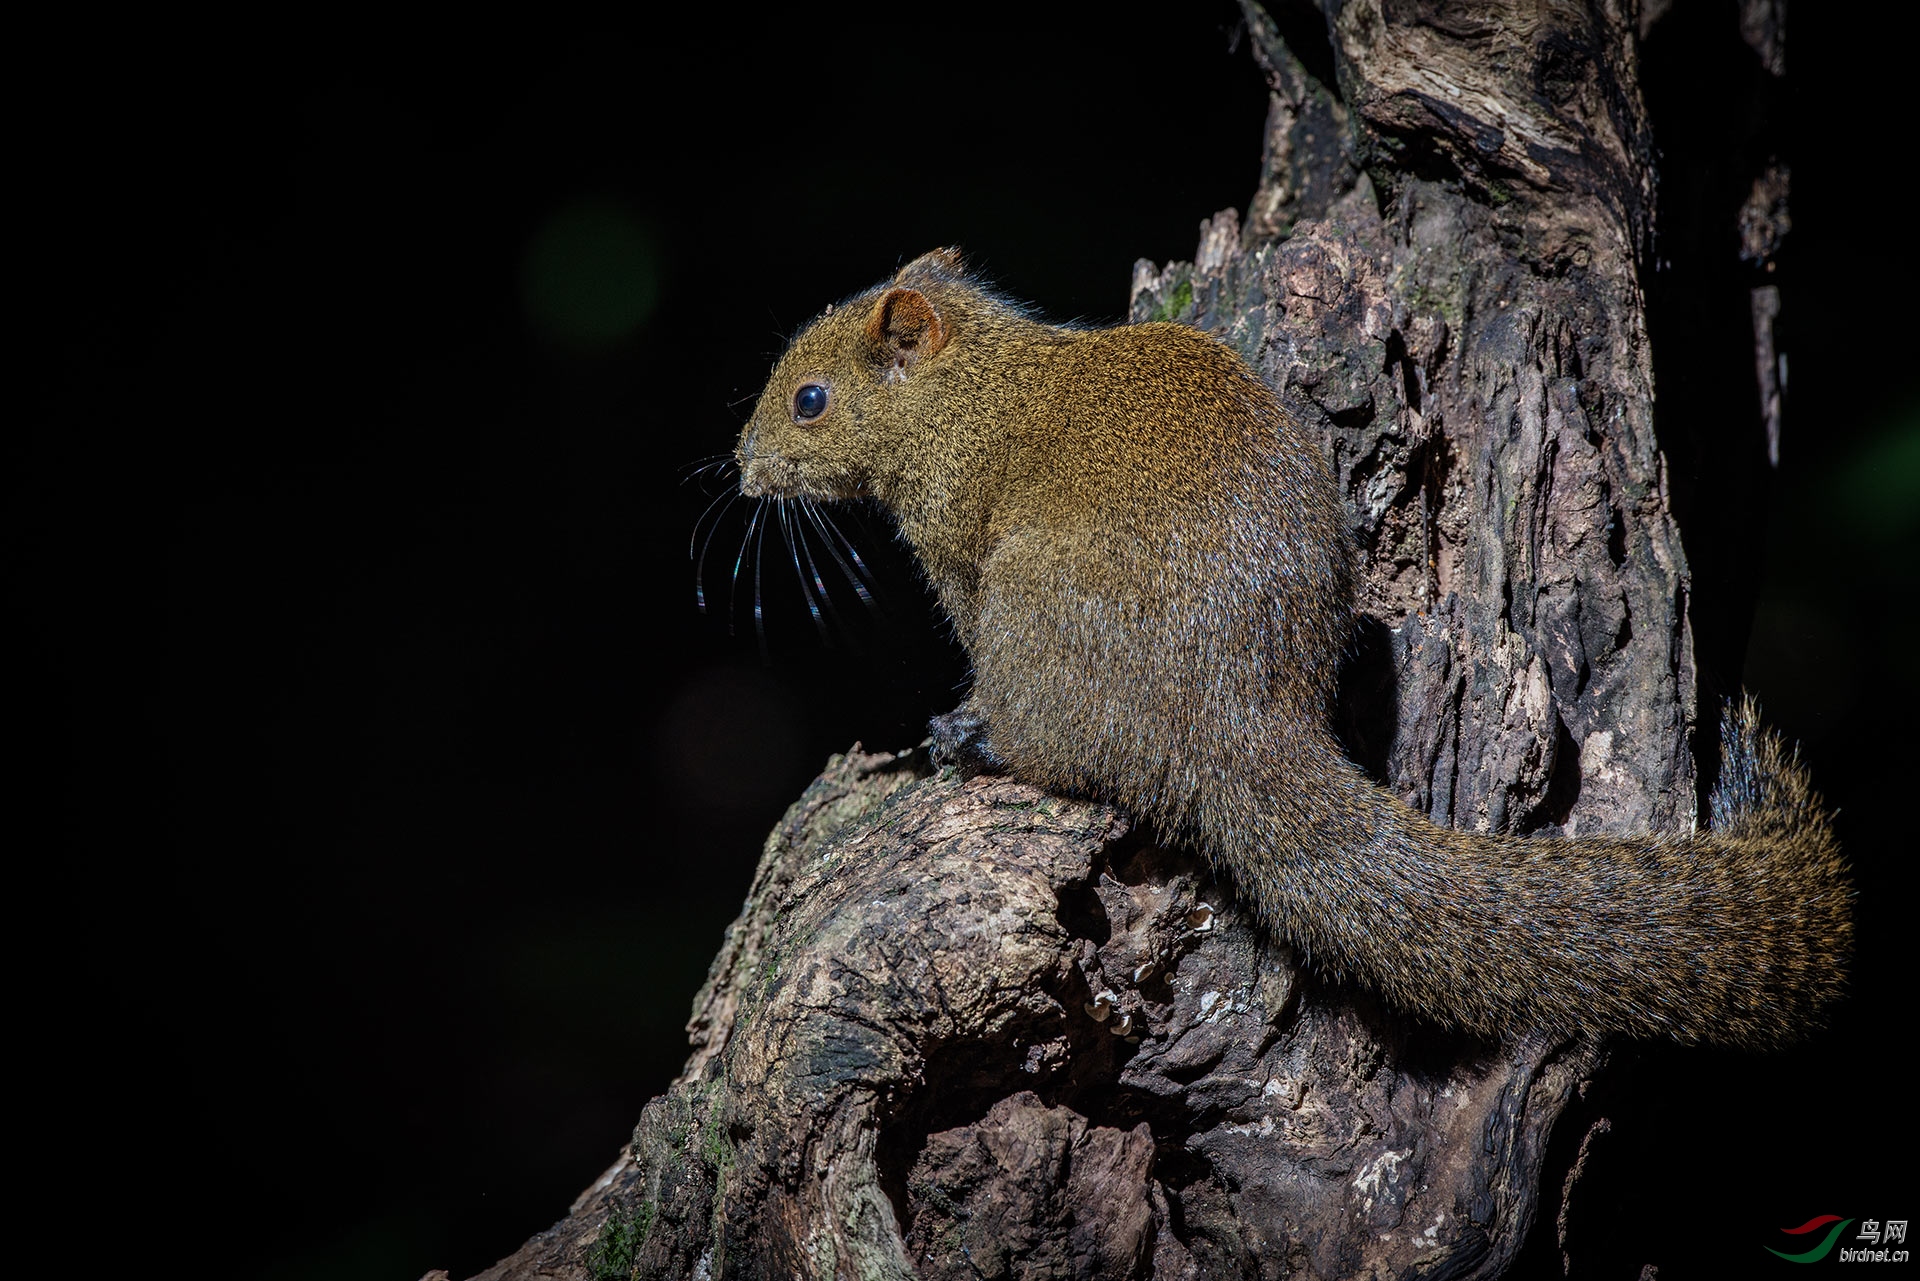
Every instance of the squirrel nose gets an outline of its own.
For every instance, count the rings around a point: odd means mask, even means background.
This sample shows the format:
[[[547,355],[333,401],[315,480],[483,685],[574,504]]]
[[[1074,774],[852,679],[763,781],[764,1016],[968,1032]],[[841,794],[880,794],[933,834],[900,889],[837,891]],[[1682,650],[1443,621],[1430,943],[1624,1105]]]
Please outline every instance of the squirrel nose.
[[[736,460],[739,465],[739,488],[742,495],[748,497],[765,497],[771,492],[767,483],[769,463],[752,449],[752,442],[748,439],[736,452]]]

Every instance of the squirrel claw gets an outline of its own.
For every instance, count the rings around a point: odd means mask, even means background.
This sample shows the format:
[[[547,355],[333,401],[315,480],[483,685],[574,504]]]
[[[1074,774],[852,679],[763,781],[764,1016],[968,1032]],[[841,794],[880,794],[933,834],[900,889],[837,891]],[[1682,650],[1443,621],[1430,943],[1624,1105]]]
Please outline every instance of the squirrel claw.
[[[935,765],[956,767],[965,778],[984,773],[1004,773],[1005,763],[988,744],[985,720],[964,706],[952,712],[932,718],[929,723],[932,759]]]

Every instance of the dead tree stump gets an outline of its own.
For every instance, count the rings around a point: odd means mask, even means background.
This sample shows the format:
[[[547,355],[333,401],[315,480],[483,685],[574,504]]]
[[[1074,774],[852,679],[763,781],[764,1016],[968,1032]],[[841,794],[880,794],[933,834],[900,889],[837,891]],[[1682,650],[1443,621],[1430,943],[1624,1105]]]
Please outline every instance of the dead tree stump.
[[[1484,1043],[1418,1024],[1316,977],[1254,928],[1213,870],[1106,808],[1053,798],[1011,780],[930,775],[920,755],[854,752],[834,759],[770,837],[751,892],[697,1001],[685,1074],[642,1113],[631,1147],[561,1222],[484,1277],[1494,1277],[1511,1261],[1535,1214],[1548,1130],[1604,1052],[1591,1044]],[[1256,54],[1273,87],[1263,178],[1244,221],[1231,209],[1205,222],[1194,262],[1136,267],[1131,316],[1195,323],[1234,344],[1328,443],[1363,564],[1362,625],[1343,687],[1341,727],[1355,756],[1408,803],[1453,826],[1547,834],[1687,829],[1698,813],[1689,581],[1652,425],[1652,374],[1640,280],[1652,212],[1652,169],[1631,6],[1331,0],[1300,34],[1243,0]]]

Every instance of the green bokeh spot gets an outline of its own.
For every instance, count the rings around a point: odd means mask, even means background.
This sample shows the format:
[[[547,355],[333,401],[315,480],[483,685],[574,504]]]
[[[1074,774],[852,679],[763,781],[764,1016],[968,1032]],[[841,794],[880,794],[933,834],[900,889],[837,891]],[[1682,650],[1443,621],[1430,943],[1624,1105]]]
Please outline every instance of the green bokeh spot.
[[[556,344],[582,351],[603,350],[631,336],[653,309],[658,294],[655,250],[637,220],[613,203],[592,201],[565,206],[547,219],[530,240],[522,263],[521,282],[528,318],[537,331]]]
[[[1891,425],[1874,436],[1839,471],[1829,496],[1842,518],[1872,534],[1911,533],[1920,522],[1920,405],[1899,414]]]

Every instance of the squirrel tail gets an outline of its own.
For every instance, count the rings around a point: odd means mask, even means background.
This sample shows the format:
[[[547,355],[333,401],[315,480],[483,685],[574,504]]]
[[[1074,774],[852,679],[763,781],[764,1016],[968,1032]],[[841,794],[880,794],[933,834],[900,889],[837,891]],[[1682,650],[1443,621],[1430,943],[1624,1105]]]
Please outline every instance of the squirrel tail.
[[[1559,1034],[1622,1035],[1761,1049],[1804,1037],[1841,993],[1852,944],[1851,888],[1827,813],[1795,751],[1762,725],[1750,697],[1724,709],[1721,776],[1711,799],[1712,831],[1688,836],[1559,839],[1473,834],[1435,825],[1365,778],[1330,739],[1318,735],[1271,754],[1278,778],[1243,777],[1193,814],[1201,844],[1228,867],[1269,928],[1301,948],[1312,965],[1336,979],[1355,978],[1401,1006],[1482,1035],[1510,1036],[1535,1027]],[[1332,814],[1290,811],[1290,798],[1309,790],[1340,798]]]

